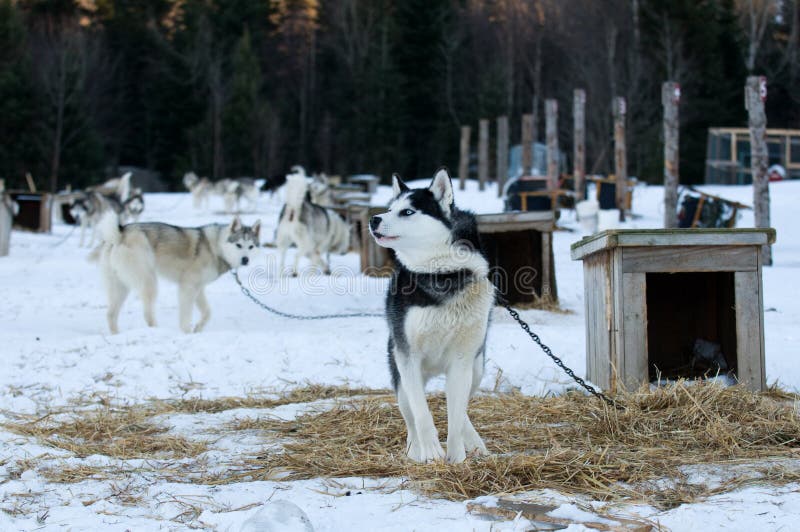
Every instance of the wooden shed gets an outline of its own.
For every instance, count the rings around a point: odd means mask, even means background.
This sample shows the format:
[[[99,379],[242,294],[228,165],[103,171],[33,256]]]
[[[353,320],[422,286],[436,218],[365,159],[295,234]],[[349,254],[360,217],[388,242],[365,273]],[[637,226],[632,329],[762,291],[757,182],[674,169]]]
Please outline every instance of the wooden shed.
[[[555,226],[555,217],[552,211],[537,212],[516,212],[478,215],[477,220],[481,241],[489,262],[493,278],[502,295],[513,305],[533,306],[557,302],[557,289],[552,244],[552,232]],[[373,276],[390,275],[394,263],[389,250],[377,245],[369,233],[369,220],[371,216],[385,212],[386,208],[358,204],[354,204],[349,208],[359,210],[353,218],[360,236],[361,272]]]
[[[586,320],[587,377],[604,389],[615,391],[620,383],[630,390],[659,378],[703,377],[709,372],[693,365],[693,346],[698,339],[718,346],[725,360],[726,371],[751,390],[765,390],[761,247],[775,241],[775,229],[666,229],[662,230],[615,230],[599,233],[572,244],[571,259],[583,261]]]

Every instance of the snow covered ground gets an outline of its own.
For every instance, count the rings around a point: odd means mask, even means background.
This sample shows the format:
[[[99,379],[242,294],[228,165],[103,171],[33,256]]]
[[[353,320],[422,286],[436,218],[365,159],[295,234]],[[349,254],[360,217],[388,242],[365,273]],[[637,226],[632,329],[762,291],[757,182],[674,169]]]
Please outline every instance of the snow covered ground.
[[[58,223],[50,235],[13,232],[10,256],[0,259],[0,422],[14,421],[16,414],[39,414],[81,398],[104,397],[129,404],[168,398],[245,396],[289,389],[311,383],[386,388],[390,385],[385,358],[387,327],[380,318],[340,319],[324,322],[299,322],[270,315],[243,298],[229,274],[207,288],[213,315],[204,333],[184,336],[178,327],[176,290],[162,281],[157,306],[158,328],[145,328],[139,300],[131,296],[122,310],[119,336],[107,334],[104,293],[96,266],[87,262],[88,248],[78,248],[79,231]],[[269,500],[289,499],[306,512],[315,530],[525,530],[525,519],[498,523],[482,520],[467,512],[466,504],[427,499],[405,489],[390,489],[398,482],[362,478],[292,482],[244,482],[219,486],[173,483],[143,474],[120,480],[91,480],[66,484],[47,481],[40,468],[73,464],[105,464],[112,460],[98,455],[79,460],[67,451],[46,447],[36,440],[0,429],[0,530],[180,530],[194,528],[236,531]],[[772,224],[778,233],[773,266],[763,269],[767,382],[800,391],[800,331],[800,231],[797,227],[800,181],[772,184]],[[386,280],[360,277],[355,253],[333,258],[334,276],[326,277],[307,272],[292,280],[276,275],[276,251],[265,247],[262,259],[241,274],[254,282],[254,291],[266,302],[290,313],[381,312]],[[755,486],[663,512],[649,507],[624,507],[615,511],[647,518],[673,530],[713,529],[760,530],[793,529],[800,517],[800,485],[777,488]],[[521,313],[541,337],[578,375],[585,375],[582,264],[569,259],[569,244],[585,236],[569,211],[560,222],[575,231],[555,233],[554,248],[560,304],[568,314],[531,310]],[[525,394],[559,393],[573,383],[537,349],[503,311],[494,311],[488,342],[485,390],[518,388]],[[230,221],[229,215],[194,210],[189,194],[148,194],[143,218],[188,226]],[[625,227],[651,228],[661,226],[662,188],[641,186],[634,194],[634,211],[640,216]],[[191,436],[202,435],[243,412],[171,417],[172,431]],[[456,191],[456,204],[480,212],[499,212],[502,206],[491,186],[482,194],[471,181],[466,192]],[[207,459],[217,467],[224,467],[227,456],[259,448],[252,435],[216,442]],[[262,218],[262,240],[271,242],[280,207],[279,201],[263,196],[255,212],[242,215],[246,224]],[[579,520],[592,501],[578,501],[550,492],[541,492],[537,499],[562,505],[557,514]],[[750,187],[704,187],[709,192],[750,204],[753,196]],[[274,415],[291,417],[302,407],[275,408]],[[752,227],[752,211],[744,211],[737,226]],[[389,187],[381,187],[373,203],[388,200]],[[350,489],[362,492],[357,497],[336,496]],[[121,484],[135,499],[120,497]]]

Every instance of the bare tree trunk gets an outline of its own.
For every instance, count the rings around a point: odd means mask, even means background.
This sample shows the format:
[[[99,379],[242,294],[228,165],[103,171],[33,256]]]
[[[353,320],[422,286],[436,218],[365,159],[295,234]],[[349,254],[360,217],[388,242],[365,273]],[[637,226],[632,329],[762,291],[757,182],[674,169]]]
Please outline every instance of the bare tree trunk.
[[[461,129],[460,154],[459,163],[459,186],[460,190],[465,190],[468,174],[469,154],[470,144],[471,126],[462,126]]]
[[[521,161],[521,171],[523,176],[527,175],[531,175],[532,171],[533,157],[532,149],[533,135],[533,115],[529,114],[524,114],[522,118]]]
[[[574,138],[573,147],[574,151],[573,156],[573,167],[574,189],[579,202],[585,198],[585,112],[586,94],[583,89],[575,89],[573,96],[573,129]]]
[[[488,158],[489,146],[489,119],[479,119],[479,135],[478,158],[478,167],[479,189],[482,192],[485,188],[485,184],[488,178],[488,170],[489,162]]]
[[[766,139],[766,131],[767,123],[764,105],[766,98],[766,78],[762,76],[748,76],[745,90],[745,101],[749,119],[751,154],[755,227],[760,228],[770,228],[770,207],[769,184],[767,171],[768,165],[768,155]],[[762,250],[762,265],[772,265],[771,249],[769,245],[765,245]]]
[[[680,84],[669,81],[662,84],[662,103],[664,110],[663,126],[664,130],[664,228],[671,228],[677,227],[677,210],[679,175],[679,116],[678,111],[680,96]]]
[[[219,179],[224,177],[224,156],[222,138],[222,113],[224,102],[224,90],[221,69],[221,60],[217,56],[208,67],[210,68],[209,85],[211,102],[212,139],[213,147],[213,164],[212,171],[214,179]]]
[[[541,38],[537,36],[535,50],[533,85],[532,110],[531,113],[531,127],[532,133],[531,138],[531,142],[538,142],[538,134],[539,112],[541,97],[542,87],[541,73],[542,69],[541,46]]]
[[[547,185],[549,190],[554,190],[558,188],[559,172],[558,126],[558,102],[554,99],[548,99],[545,101],[546,123],[547,161],[547,173],[548,181]]]
[[[619,211],[620,221],[625,221],[625,207],[627,191],[627,159],[625,137],[626,102],[624,98],[620,97],[616,97],[613,102],[614,126],[614,142],[616,185],[616,200]]]
[[[496,158],[498,198],[501,197],[504,186],[507,179],[508,170],[509,144],[509,122],[507,116],[502,116],[497,118],[497,135]]]

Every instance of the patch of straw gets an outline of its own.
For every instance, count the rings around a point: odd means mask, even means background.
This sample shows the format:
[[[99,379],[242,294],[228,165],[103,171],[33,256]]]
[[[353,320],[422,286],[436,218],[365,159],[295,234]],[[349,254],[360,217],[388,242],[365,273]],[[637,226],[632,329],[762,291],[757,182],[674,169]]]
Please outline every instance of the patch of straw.
[[[793,407],[772,398],[775,393],[755,394],[741,388],[679,383],[652,391],[646,389],[619,397],[628,409],[613,410],[594,398],[574,393],[541,399],[517,394],[478,396],[471,401],[469,414],[492,455],[471,459],[460,465],[410,463],[405,457],[405,427],[392,395],[345,400],[330,410],[305,414],[292,421],[272,419],[246,420],[248,428],[261,428],[269,438],[284,442],[283,452],[265,452],[265,456],[250,460],[244,470],[214,482],[232,482],[246,478],[294,480],[322,477],[404,477],[426,495],[460,501],[486,494],[509,493],[548,488],[609,501],[643,501],[666,509],[714,492],[708,487],[678,482],[671,489],[652,489],[654,481],[675,478],[680,467],[703,464],[730,464],[778,458],[797,458],[800,445],[800,421]],[[446,408],[441,394],[429,399],[441,440],[446,440]],[[788,469],[783,476],[743,476],[728,482],[727,487],[755,480],[783,482],[799,476]]]

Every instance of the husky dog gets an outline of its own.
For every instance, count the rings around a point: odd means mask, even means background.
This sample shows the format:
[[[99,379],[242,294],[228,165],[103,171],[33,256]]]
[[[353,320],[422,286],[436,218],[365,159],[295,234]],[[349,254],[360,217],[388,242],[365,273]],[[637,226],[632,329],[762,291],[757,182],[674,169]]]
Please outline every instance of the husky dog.
[[[73,218],[79,221],[81,228],[80,247],[84,247],[85,235],[87,229],[91,229],[90,239],[88,244],[89,248],[93,245],[97,236],[97,227],[98,223],[105,213],[112,212],[118,216],[123,216],[124,205],[118,200],[116,195],[106,195],[96,191],[90,191],[88,189],[79,196],[73,199],[70,209],[70,213]]]
[[[313,179],[309,186],[312,202],[318,205],[329,206],[333,205],[333,194],[328,177],[325,173],[322,173],[313,175]]]
[[[193,172],[184,173],[183,182],[184,186],[192,193],[193,205],[195,209],[207,209],[210,196],[213,190],[213,186],[208,178],[200,178]]]
[[[233,212],[240,210],[240,200],[245,199],[248,203],[249,210],[255,210],[259,196],[259,188],[252,178],[241,177],[234,179],[221,179],[214,184],[214,192],[222,197],[225,205],[225,212]]]
[[[298,248],[294,258],[291,275],[297,276],[299,258],[306,255],[313,264],[323,270],[326,274],[330,273],[330,252],[345,254],[349,247],[349,229],[346,222],[334,211],[320,206],[311,201],[306,176],[300,172],[287,175],[286,194],[286,202],[281,211],[276,232],[276,244],[280,252],[280,272],[284,271],[286,250],[294,243]]]
[[[107,215],[101,221],[100,229],[103,242],[90,256],[91,261],[99,259],[109,302],[107,317],[111,334],[117,334],[119,312],[130,290],[137,291],[144,305],[144,317],[148,326],[155,326],[154,305],[157,289],[157,275],[179,284],[179,319],[181,329],[186,332],[200,332],[209,320],[210,310],[203,287],[233,268],[248,264],[259,246],[260,221],[256,221],[251,227],[244,226],[236,216],[229,225],[215,224],[194,228],[187,228],[158,223],[137,223],[119,226],[115,216]],[[200,319],[192,330],[192,311],[195,304],[200,309]]]
[[[93,186],[86,189],[87,192],[96,192],[105,196],[112,197],[120,203],[124,203],[130,197],[131,189],[131,183],[132,173],[128,172],[118,178],[112,178],[100,185]]]
[[[397,175],[393,176],[393,198],[386,213],[371,217],[370,230],[377,243],[394,251],[397,263],[385,304],[390,333],[388,347],[389,367],[400,410],[407,427],[407,452],[410,459],[422,462],[446,458],[449,463],[463,462],[468,453],[487,454],[486,448],[467,415],[468,400],[478,387],[484,372],[485,344],[490,311],[495,299],[494,287],[488,278],[489,265],[480,250],[476,219],[473,214],[455,208],[451,181],[446,169],[441,169],[436,174],[429,188],[409,189]],[[424,387],[429,378],[441,374],[446,376],[448,434],[446,456],[443,450],[426,401]]]
[[[136,223],[144,209],[144,197],[140,188],[134,188],[131,192],[130,196],[122,205],[123,209],[122,216],[125,220],[131,220]]]

